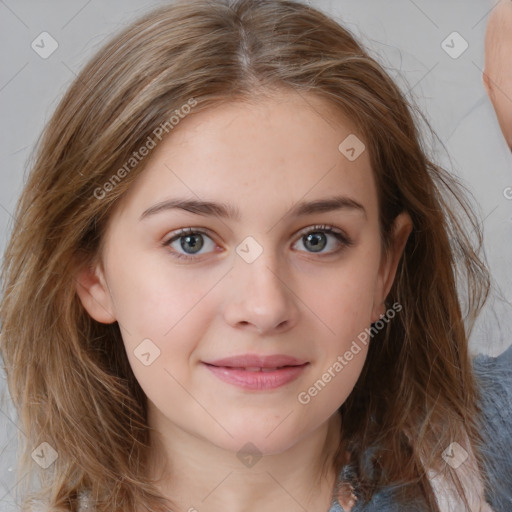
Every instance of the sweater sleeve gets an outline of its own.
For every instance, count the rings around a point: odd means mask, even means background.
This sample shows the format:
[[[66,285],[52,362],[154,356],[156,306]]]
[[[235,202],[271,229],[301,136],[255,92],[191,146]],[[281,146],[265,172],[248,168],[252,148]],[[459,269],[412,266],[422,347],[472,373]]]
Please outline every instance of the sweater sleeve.
[[[512,508],[512,345],[507,350],[497,357],[491,357],[483,355],[476,356],[473,363],[474,369],[481,395],[480,404],[482,412],[480,424],[483,438],[483,444],[480,448],[484,461],[486,499],[495,512],[510,512]]]

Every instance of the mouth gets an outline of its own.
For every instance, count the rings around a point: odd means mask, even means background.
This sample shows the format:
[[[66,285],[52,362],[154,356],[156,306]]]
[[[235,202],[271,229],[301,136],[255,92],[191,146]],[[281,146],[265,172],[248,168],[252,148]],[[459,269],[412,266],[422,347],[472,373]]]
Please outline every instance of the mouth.
[[[293,357],[284,355],[260,356],[247,354],[203,363],[212,374],[223,381],[240,388],[250,390],[269,390],[278,388],[290,383],[299,377],[310,363]]]

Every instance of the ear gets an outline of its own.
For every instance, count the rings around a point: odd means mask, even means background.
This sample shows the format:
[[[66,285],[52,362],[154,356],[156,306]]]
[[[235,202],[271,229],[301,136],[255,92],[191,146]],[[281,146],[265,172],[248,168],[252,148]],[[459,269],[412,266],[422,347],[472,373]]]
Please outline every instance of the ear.
[[[106,282],[105,275],[101,262],[97,262],[91,266],[83,267],[78,273],[76,279],[76,291],[80,299],[82,304],[91,317],[98,322],[107,324],[115,322],[116,318],[113,312],[113,303],[111,295]]]
[[[408,238],[413,227],[412,221],[408,212],[401,212],[395,219],[392,231],[392,238],[387,252],[382,255],[381,264],[379,269],[378,280],[375,292],[371,321],[376,323],[384,312],[384,302],[393,284],[400,259],[402,255]]]

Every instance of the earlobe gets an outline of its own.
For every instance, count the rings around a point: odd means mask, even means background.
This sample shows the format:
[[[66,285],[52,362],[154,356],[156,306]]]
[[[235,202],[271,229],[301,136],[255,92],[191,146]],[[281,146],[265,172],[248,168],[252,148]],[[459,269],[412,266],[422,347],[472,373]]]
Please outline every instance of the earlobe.
[[[402,256],[406,244],[413,227],[413,224],[410,215],[406,212],[402,212],[396,217],[393,227],[392,239],[387,252],[383,257],[379,274],[379,280],[375,295],[371,321],[376,322],[385,312],[385,307],[384,302],[392,287],[395,277],[399,262]]]
[[[100,262],[92,267],[85,267],[78,272],[76,278],[76,291],[82,304],[91,317],[95,320],[101,323],[112,323],[117,320],[113,312],[113,307],[112,300]]]

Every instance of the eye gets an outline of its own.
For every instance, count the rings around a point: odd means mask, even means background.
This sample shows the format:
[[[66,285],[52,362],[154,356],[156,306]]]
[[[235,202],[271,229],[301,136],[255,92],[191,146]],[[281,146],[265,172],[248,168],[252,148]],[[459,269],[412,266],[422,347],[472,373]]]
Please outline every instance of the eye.
[[[179,231],[171,238],[163,243],[164,246],[172,247],[172,255],[177,258],[194,259],[196,255],[200,252],[203,247],[214,249],[216,245],[208,234],[204,231],[199,229],[195,230],[191,228],[187,228]]]
[[[296,243],[301,242],[308,252],[315,253],[331,254],[338,252],[344,248],[353,245],[353,241],[342,232],[331,226],[323,225],[317,225],[302,231],[301,232],[301,237]],[[330,247],[331,250],[323,251],[326,247]]]
[[[301,242],[308,252],[313,253],[330,254],[338,252],[345,248],[353,245],[353,241],[341,231],[331,226],[325,225],[317,225],[301,231],[299,240],[295,244]],[[200,251],[204,248],[208,249],[208,245],[211,252],[215,249],[216,245],[209,234],[203,229],[184,228],[174,233],[169,240],[163,242],[163,245],[172,249],[171,253],[173,257],[194,260],[200,255]],[[323,251],[327,246],[329,250]]]

